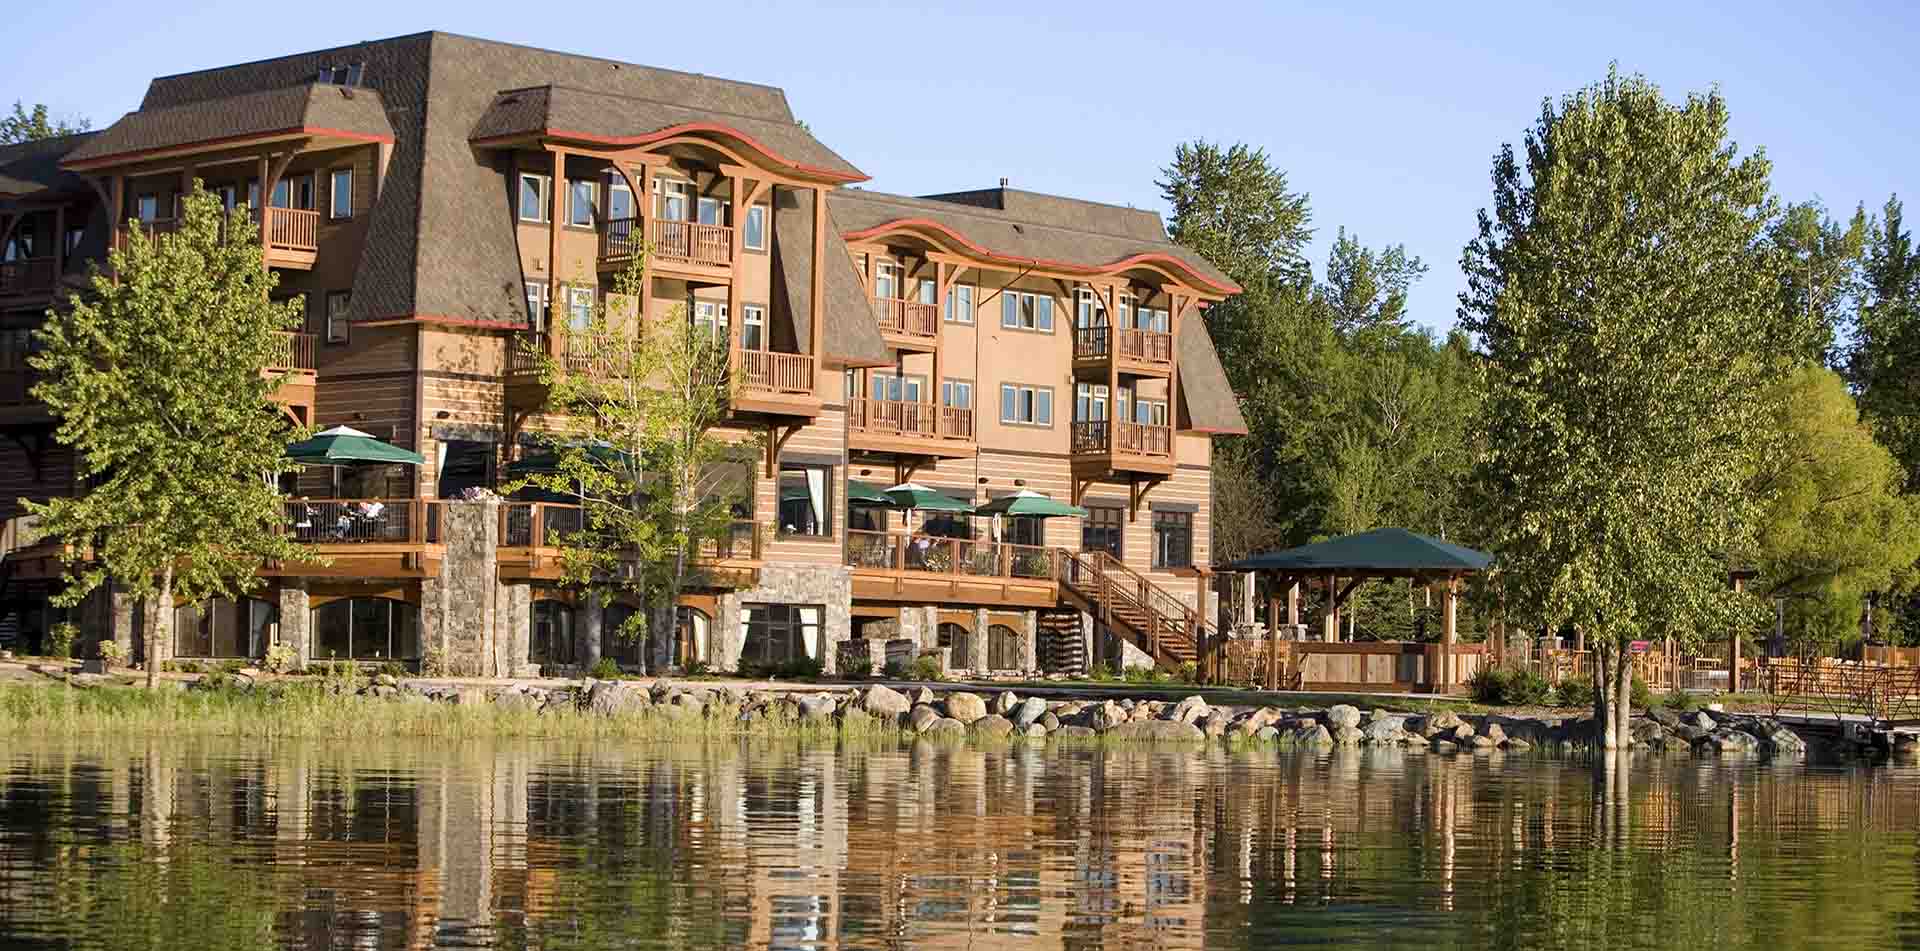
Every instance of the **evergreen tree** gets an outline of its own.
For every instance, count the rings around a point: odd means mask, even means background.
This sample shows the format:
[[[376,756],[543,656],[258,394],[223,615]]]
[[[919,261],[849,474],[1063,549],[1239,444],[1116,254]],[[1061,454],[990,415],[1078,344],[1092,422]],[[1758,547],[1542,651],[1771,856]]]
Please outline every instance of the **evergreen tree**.
[[[68,135],[86,131],[91,127],[90,121],[84,118],[72,120],[52,118],[46,104],[37,104],[29,111],[21,102],[17,101],[13,104],[11,116],[0,117],[0,145],[21,143]]]

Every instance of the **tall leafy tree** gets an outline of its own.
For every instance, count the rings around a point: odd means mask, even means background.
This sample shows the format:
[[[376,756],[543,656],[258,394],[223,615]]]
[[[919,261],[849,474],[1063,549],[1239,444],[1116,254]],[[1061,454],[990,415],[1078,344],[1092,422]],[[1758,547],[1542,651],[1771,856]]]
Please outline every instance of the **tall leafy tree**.
[[[1904,223],[1903,206],[1897,196],[1889,197],[1877,219],[1870,225],[1862,277],[1863,290],[1847,364],[1848,380],[1860,397],[1861,410],[1879,438],[1893,451],[1906,471],[1908,487],[1920,490],[1920,374],[1914,369],[1920,366],[1920,253]]]
[[[554,471],[530,475],[523,483],[578,502],[583,507],[583,529],[562,539],[562,580],[587,591],[596,607],[621,591],[630,593],[649,609],[629,617],[618,637],[648,641],[642,655],[655,670],[665,662],[680,593],[700,578],[700,554],[730,536],[734,508],[751,489],[752,444],[723,438],[719,430],[727,415],[736,384],[728,369],[728,343],[690,320],[682,307],[646,323],[637,322],[635,304],[646,287],[639,255],[617,277],[607,303],[597,303],[583,327],[553,319],[559,338],[553,352],[534,350],[557,420],[550,434],[558,460]]]
[[[1264,151],[1239,142],[1228,147],[1200,140],[1176,146],[1173,164],[1164,168],[1158,184],[1171,211],[1169,233],[1174,241],[1198,252],[1243,286],[1266,281],[1278,284],[1295,283],[1308,279],[1310,267],[1303,250],[1311,239],[1311,215],[1307,195],[1291,191],[1285,173],[1272,165]]]
[[[1404,331],[1411,327],[1406,308],[1408,290],[1426,273],[1427,267],[1417,256],[1409,255],[1403,245],[1393,245],[1377,250],[1369,249],[1341,227],[1329,255],[1325,279],[1317,294],[1329,311],[1336,328],[1347,338],[1372,327]]]
[[[1671,103],[1646,79],[1610,71],[1605,81],[1543,106],[1519,153],[1506,145],[1492,161],[1493,202],[1462,258],[1469,285],[1461,297],[1460,324],[1479,337],[1487,369],[1486,402],[1477,418],[1485,450],[1474,475],[1478,507],[1498,554],[1503,585],[1510,602],[1537,606],[1538,621],[1575,624],[1594,652],[1596,737],[1609,749],[1630,743],[1630,643],[1670,635],[1698,644],[1707,632],[1759,617],[1753,600],[1729,593],[1730,563],[1750,555],[1764,500],[1748,491],[1766,442],[1765,391],[1795,357],[1788,344],[1802,328],[1778,306],[1781,265],[1762,238],[1777,211],[1763,154],[1742,154],[1727,138],[1728,106],[1716,92]]]
[[[1846,326],[1859,286],[1859,272],[1869,224],[1864,209],[1858,209],[1845,226],[1832,219],[1817,201],[1789,205],[1779,219],[1771,225],[1767,236],[1784,260],[1780,284],[1781,305],[1801,318],[1798,322],[1809,334],[1802,347],[1811,359],[1834,364],[1841,358],[1834,348],[1838,332]]]
[[[110,274],[94,273],[89,293],[74,296],[68,309],[49,311],[32,364],[44,377],[32,390],[60,422],[54,436],[75,450],[80,495],[38,503],[22,500],[50,533],[67,540],[72,559],[58,603],[74,605],[110,577],[134,596],[158,599],[145,651],[149,686],[172,649],[173,604],[242,595],[259,583],[255,573],[267,559],[298,559],[302,549],[290,540],[274,476],[291,468],[284,448],[298,433],[270,399],[280,379],[264,372],[285,344],[279,334],[301,323],[301,304],[270,300],[277,278],[265,268],[256,228],[244,208],[229,212],[196,182],[177,231],[148,239],[140,228],[130,228],[126,248],[110,253]]]
[[[30,110],[17,100],[13,105],[11,114],[0,118],[0,144],[14,144],[51,138],[83,132],[91,128],[91,121],[85,118],[71,119],[52,117],[46,104],[35,104]]]

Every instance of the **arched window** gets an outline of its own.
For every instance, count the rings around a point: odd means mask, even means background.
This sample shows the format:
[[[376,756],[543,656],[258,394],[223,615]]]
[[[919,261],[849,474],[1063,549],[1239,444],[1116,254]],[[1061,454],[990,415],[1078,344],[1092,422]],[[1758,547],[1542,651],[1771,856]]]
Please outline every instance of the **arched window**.
[[[420,654],[419,631],[419,609],[414,605],[387,598],[349,598],[333,601],[312,610],[312,617],[317,645],[314,660],[417,660]]]
[[[619,665],[636,669],[642,667],[644,631],[630,639],[621,634],[629,619],[640,613],[636,607],[621,603],[614,603],[606,606],[603,613],[601,657],[611,658]]]
[[[710,663],[710,640],[711,616],[697,609],[681,605],[676,612],[676,633],[675,660],[684,670],[696,663]]]
[[[1002,624],[992,624],[988,630],[988,669],[998,671],[1021,669],[1019,634],[1012,627]]]
[[[938,647],[950,649],[950,666],[959,669],[970,668],[968,647],[971,641],[971,632],[962,625],[950,622],[939,623],[937,629]]]
[[[531,612],[530,661],[537,665],[569,665],[577,662],[574,637],[574,613],[571,605],[555,599],[541,599],[533,602]]]
[[[277,608],[272,604],[255,598],[242,598],[237,601],[226,599],[213,599],[203,603],[182,605],[175,609],[175,656],[189,658],[252,658],[264,656],[273,625],[278,621]]]

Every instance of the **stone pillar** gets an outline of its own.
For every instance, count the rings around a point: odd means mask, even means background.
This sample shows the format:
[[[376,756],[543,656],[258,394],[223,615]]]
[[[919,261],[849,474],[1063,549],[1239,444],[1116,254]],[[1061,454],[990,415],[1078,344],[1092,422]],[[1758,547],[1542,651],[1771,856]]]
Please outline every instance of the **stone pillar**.
[[[537,676],[538,672],[530,660],[531,607],[531,589],[529,584],[500,585],[495,581],[496,603],[493,614],[493,652],[496,671],[493,676],[518,677]],[[489,579],[498,579],[490,569]]]
[[[1021,666],[1023,674],[1030,676],[1038,672],[1037,646],[1038,642],[1038,611],[1025,611],[1020,650]]]
[[[310,601],[304,582],[296,579],[286,579],[276,588],[276,596],[279,619],[277,641],[291,646],[295,652],[294,669],[304,669],[311,659],[313,647],[312,640]]]
[[[496,499],[474,501],[443,501],[443,542],[446,550],[437,576],[422,584],[422,640],[427,649],[440,649],[452,674],[467,676],[510,676],[505,656],[496,641],[500,627],[496,617],[499,590],[497,562],[501,507]]]
[[[109,630],[104,638],[109,637],[121,646],[124,658],[132,658],[135,646],[136,610],[136,598],[120,590],[114,584],[110,598],[110,617]]]
[[[972,671],[983,671],[987,669],[988,633],[989,620],[987,610],[983,608],[976,608],[973,628],[968,637],[965,669]]]
[[[714,670],[739,671],[743,641],[742,614],[741,607],[742,599],[738,593],[730,593],[719,596],[713,628],[710,633],[710,665]]]
[[[600,662],[603,631],[604,613],[601,596],[598,591],[590,591],[583,597],[577,620],[578,659],[584,671],[590,671]]]

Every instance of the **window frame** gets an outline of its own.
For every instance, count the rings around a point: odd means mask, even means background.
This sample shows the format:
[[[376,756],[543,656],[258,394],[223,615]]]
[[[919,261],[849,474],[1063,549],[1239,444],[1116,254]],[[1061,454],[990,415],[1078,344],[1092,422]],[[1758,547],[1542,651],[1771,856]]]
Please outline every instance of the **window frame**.
[[[1172,569],[1190,567],[1193,562],[1194,513],[1161,509],[1152,511],[1151,525],[1152,539],[1152,569]],[[1167,558],[1169,535],[1180,540],[1182,550],[1177,561]]]
[[[1000,420],[1003,425],[1021,426],[1039,429],[1053,429],[1053,390],[1051,386],[1006,382],[1002,382],[1000,393]],[[1008,418],[1007,411],[1008,406],[1007,399],[1010,392],[1015,396],[1013,405],[1015,418]],[[1042,394],[1044,394],[1045,420],[1041,420]],[[1023,404],[1030,418],[1020,419]]]
[[[697,213],[695,202],[697,198],[692,180],[655,172],[651,177],[652,185],[653,217],[663,221],[692,222],[697,219],[689,216]],[[681,217],[671,218],[664,214],[668,201],[677,197],[682,203]]]
[[[824,659],[807,651],[806,629],[813,627],[815,648],[823,655],[828,646],[823,639],[826,635],[825,604],[803,604],[748,602],[740,605],[740,615],[742,654],[740,661],[741,667],[761,667],[793,662],[798,659],[819,660]],[[776,642],[774,636],[776,632],[781,636],[778,642],[791,648],[787,657],[775,659],[767,648]],[[750,657],[746,654],[747,645],[757,643],[761,648],[760,656]],[[812,611],[812,622],[807,621],[807,611]],[[755,638],[755,627],[760,635]]]
[[[545,281],[524,281],[525,299],[527,307],[527,325],[529,330],[540,332],[546,325],[551,315],[551,284]]]
[[[351,290],[333,290],[326,293],[323,304],[323,327],[325,342],[329,344],[345,344],[349,338],[349,325],[347,315],[350,306]]]
[[[950,323],[971,325],[976,322],[977,304],[977,286],[970,283],[955,283],[948,288],[943,313],[943,321]],[[967,305],[963,310],[958,307],[958,299],[964,289]]]
[[[353,188],[354,176],[352,166],[329,169],[329,220],[350,220],[353,216]],[[346,204],[343,212],[340,204],[342,195],[341,180],[344,175],[346,184],[344,190]]]
[[[571,229],[594,230],[601,215],[598,205],[600,198],[598,182],[592,179],[567,178],[567,205],[565,226]],[[579,221],[580,197],[578,190],[584,186],[588,193],[585,203],[586,218],[584,222]]]
[[[925,402],[917,397],[927,391],[927,381],[923,375],[888,370],[870,372],[867,393],[868,399],[895,402],[920,403]],[[876,385],[881,387],[884,392],[898,392],[900,396],[871,396]],[[916,395],[910,398],[907,394],[910,386]]]
[[[520,171],[517,190],[516,215],[519,222],[540,224],[549,222],[551,213],[551,176],[545,173],[526,171]],[[536,217],[528,217],[526,213],[526,187],[530,180],[536,187]]]
[[[606,216],[608,221],[639,217],[637,204],[633,199],[632,190],[618,171],[609,170],[605,176]],[[622,194],[626,196],[628,214],[623,215],[614,215],[615,197]]]
[[[776,532],[779,537],[795,539],[831,539],[835,537],[835,503],[834,466],[822,464],[799,462],[788,462],[783,460],[778,467],[775,480],[776,508]],[[790,531],[779,510],[781,491],[789,473],[801,473],[811,495],[811,480],[806,474],[818,471],[822,474],[822,491],[820,513],[816,519],[813,532],[796,529]]]
[[[570,332],[583,332],[591,327],[593,308],[596,302],[597,288],[589,285],[568,285],[563,289],[567,307],[568,328]],[[579,319],[581,314],[579,309],[580,299],[584,294],[585,300],[584,320]]]
[[[756,203],[749,206],[742,221],[742,244],[743,250],[759,253],[765,253],[769,246],[767,229],[770,207],[763,203]],[[757,244],[753,239],[757,232],[759,240]]]
[[[1036,333],[1053,334],[1055,329],[1054,298],[1048,294],[1023,291],[1005,290],[1003,296],[1001,328]]]
[[[766,307],[760,304],[741,304],[742,325],[741,349],[765,353],[770,343],[767,330],[766,315]],[[757,330],[759,340],[757,346],[750,344],[748,339],[750,328]]]
[[[904,269],[896,262],[887,258],[882,258],[875,261],[872,281],[873,295],[876,300],[898,300],[903,289]],[[881,287],[883,279],[890,285],[891,293],[883,293]]]
[[[1119,505],[1084,504],[1088,516],[1082,519],[1081,551],[1106,551],[1117,559],[1124,560],[1126,516],[1124,507]],[[1111,545],[1092,545],[1089,540],[1089,533],[1099,533],[1111,538]]]
[[[974,380],[965,378],[943,378],[940,385],[941,407],[972,411],[974,407],[973,399],[974,393]],[[965,397],[964,404],[955,401],[954,396],[964,391]]]

